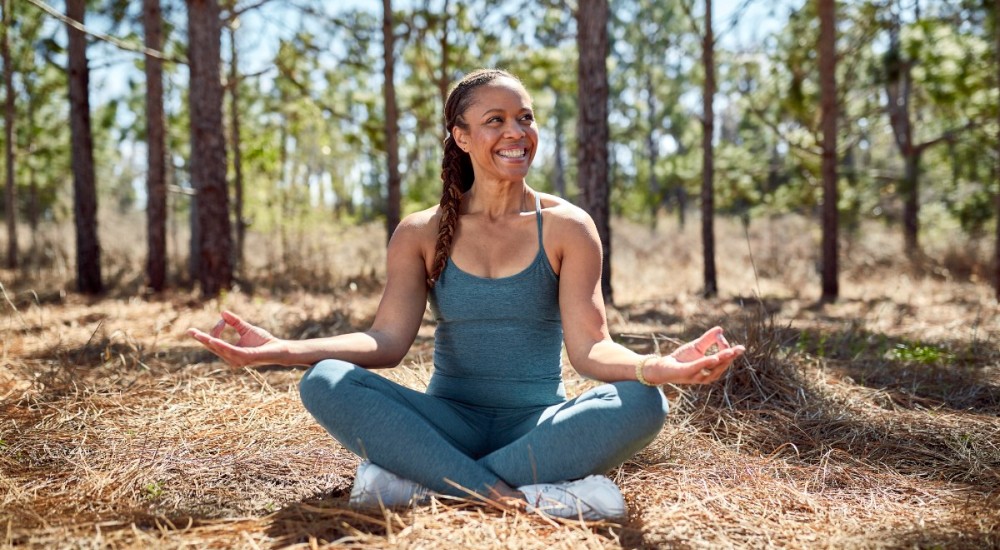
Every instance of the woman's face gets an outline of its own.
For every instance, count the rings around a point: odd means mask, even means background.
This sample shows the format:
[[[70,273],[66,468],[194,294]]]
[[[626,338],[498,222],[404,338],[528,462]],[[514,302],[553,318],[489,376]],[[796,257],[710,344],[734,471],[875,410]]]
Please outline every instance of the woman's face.
[[[531,99],[520,83],[508,78],[499,78],[475,89],[472,103],[462,115],[467,128],[455,127],[451,131],[459,147],[470,154],[476,180],[490,179],[504,181],[520,181],[525,178],[537,148],[538,133],[531,105]]]

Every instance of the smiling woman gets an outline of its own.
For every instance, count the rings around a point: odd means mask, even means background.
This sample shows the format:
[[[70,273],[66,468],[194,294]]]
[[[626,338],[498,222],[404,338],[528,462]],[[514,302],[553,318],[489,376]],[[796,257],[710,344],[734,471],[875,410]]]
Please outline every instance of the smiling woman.
[[[303,403],[320,424],[345,447],[367,459],[358,470],[350,501],[356,506],[401,505],[423,500],[430,492],[492,501],[569,518],[614,519],[626,516],[625,502],[617,486],[603,475],[655,439],[664,422],[667,405],[658,385],[716,381],[745,349],[729,345],[718,326],[666,356],[641,356],[611,340],[601,293],[601,247],[593,221],[585,212],[560,198],[533,190],[525,181],[539,142],[530,96],[514,75],[493,69],[474,72],[458,83],[447,98],[445,115],[448,133],[442,163],[443,194],[439,205],[404,218],[393,235],[388,248],[386,287],[369,331],[301,341],[281,340],[228,312],[209,334],[192,329],[193,337],[234,366],[269,364],[313,365],[299,383]],[[425,393],[404,387],[370,371],[399,364],[413,343],[428,302],[436,320],[434,372]],[[568,400],[562,378],[561,350],[564,342],[570,362],[581,375],[607,383]],[[241,336],[234,345],[219,338],[229,325]]]

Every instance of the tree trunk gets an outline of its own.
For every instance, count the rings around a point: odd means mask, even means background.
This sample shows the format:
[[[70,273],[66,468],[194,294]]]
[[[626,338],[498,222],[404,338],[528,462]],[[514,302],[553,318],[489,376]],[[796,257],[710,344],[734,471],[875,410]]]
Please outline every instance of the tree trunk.
[[[563,130],[565,122],[563,110],[564,111],[562,94],[556,90],[552,90],[555,96],[554,115],[555,120],[554,139],[554,185],[557,196],[567,198],[566,180],[565,151],[565,138]]]
[[[838,246],[837,129],[838,111],[836,81],[836,25],[835,0],[819,0],[818,11],[820,19],[819,56],[823,142],[822,147],[823,208],[822,219],[822,302],[832,302],[836,300],[839,292],[838,277]]]
[[[241,124],[239,104],[240,90],[240,80],[238,61],[238,52],[236,44],[236,26],[229,26],[230,34],[230,71],[228,84],[230,93],[231,146],[233,151],[234,189],[234,222],[236,226],[235,245],[235,264],[239,270],[244,264],[244,256],[245,236],[247,224],[244,213],[244,182],[242,169]],[[235,9],[235,1],[231,1],[230,10]]]
[[[919,169],[921,157],[921,148],[910,148],[904,155],[904,176],[902,184],[902,191],[904,202],[903,209],[904,242],[906,255],[911,258],[918,257],[920,252],[919,241]]]
[[[712,0],[705,0],[705,28],[702,40],[702,61],[705,73],[703,96],[703,133],[702,138],[703,164],[701,196],[702,233],[704,264],[704,287],[703,294],[707,297],[717,296],[718,290],[715,261],[714,222],[714,152],[713,147],[714,125],[714,97],[716,89],[715,74],[714,49],[715,42],[712,19]]]
[[[86,34],[67,24],[68,38],[68,69],[72,163],[74,187],[74,213],[76,236],[77,289],[82,293],[95,294],[103,290],[100,260],[101,253],[98,234],[96,181],[93,157],[93,143],[88,93],[89,89],[89,71],[86,50]],[[83,24],[86,0],[66,0],[67,17]]]
[[[395,61],[394,46],[395,41],[393,17],[391,0],[383,0],[384,15],[382,28],[383,36],[385,123],[388,178],[387,187],[386,221],[387,241],[391,238],[400,221],[401,215],[401,178],[399,170],[398,117],[394,81],[394,65]]]
[[[200,250],[198,279],[203,295],[214,296],[232,285],[232,240],[226,176],[226,147],[222,121],[223,91],[221,80],[221,24],[218,0],[187,0],[188,14],[190,87],[189,102],[191,141],[191,178],[196,194]]]
[[[12,0],[3,0],[2,7],[3,11],[2,16],[3,38],[0,44],[0,52],[4,69],[5,103],[4,115],[6,184],[5,213],[8,241],[7,260],[6,264],[8,268],[15,269],[18,265],[18,241],[16,221],[17,217],[15,174],[14,133],[15,111],[15,101],[13,81],[14,73],[10,51],[10,34],[12,30]]]
[[[448,92],[451,80],[450,76],[451,72],[449,55],[450,53],[449,30],[448,26],[450,21],[450,17],[449,8],[450,0],[445,0],[441,12],[441,35],[439,43],[441,51],[441,60],[440,73],[438,77],[438,89],[441,102],[441,107],[442,119],[447,100]]]
[[[38,187],[36,171],[32,163],[29,161],[24,164],[27,170],[28,186],[28,194],[27,215],[32,242],[31,247],[32,260],[37,256],[37,231],[39,215],[38,192]],[[35,116],[34,86],[30,75],[23,75],[23,83],[25,91],[25,95],[28,99],[26,106],[26,116],[25,121],[28,128],[34,128]],[[34,137],[29,133],[26,151],[27,158],[31,158],[35,151]]]
[[[609,87],[606,61],[609,49],[608,28],[609,8],[607,0],[580,0],[577,11],[577,42],[579,54],[578,81],[579,109],[577,129],[578,147],[578,184],[581,194],[583,208],[590,214],[596,224],[603,251],[602,280],[602,293],[606,303],[613,304],[613,293],[611,283],[611,252],[609,206],[609,138],[608,107]]]
[[[649,172],[648,181],[649,204],[652,230],[656,229],[658,222],[658,214],[663,202],[663,195],[660,182],[656,173],[656,168],[658,161],[659,146],[656,137],[657,118],[655,88],[651,74],[647,72],[646,87],[649,125],[646,142],[648,157],[648,168]]]
[[[998,162],[994,177],[998,178],[995,198],[996,208],[996,229],[995,242],[994,265],[995,297],[1000,303],[1000,109],[997,114],[998,132],[996,145]],[[995,53],[996,57],[997,83],[998,90],[1000,90],[1000,0],[995,0],[994,21],[994,31],[996,52]]]
[[[147,253],[146,274],[148,287],[158,292],[165,288],[167,259],[166,236],[167,204],[165,130],[163,72],[161,59],[147,55],[145,59],[146,92],[147,154]],[[143,23],[146,47],[161,52],[163,41],[163,24],[160,0],[143,0]]]

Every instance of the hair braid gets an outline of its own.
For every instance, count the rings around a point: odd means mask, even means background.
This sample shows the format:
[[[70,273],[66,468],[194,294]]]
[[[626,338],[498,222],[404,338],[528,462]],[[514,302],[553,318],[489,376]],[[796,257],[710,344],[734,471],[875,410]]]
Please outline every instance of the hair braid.
[[[468,153],[460,148],[451,134],[452,129],[457,126],[467,130],[467,124],[462,115],[472,103],[474,89],[500,78],[509,78],[519,82],[516,77],[505,71],[497,69],[481,69],[467,75],[449,93],[444,110],[446,131],[450,133],[445,141],[441,176],[443,187],[439,210],[440,216],[439,227],[431,273],[427,280],[428,288],[433,288],[446,265],[450,254],[459,219],[459,209],[463,194],[472,187],[474,179],[473,167]]]

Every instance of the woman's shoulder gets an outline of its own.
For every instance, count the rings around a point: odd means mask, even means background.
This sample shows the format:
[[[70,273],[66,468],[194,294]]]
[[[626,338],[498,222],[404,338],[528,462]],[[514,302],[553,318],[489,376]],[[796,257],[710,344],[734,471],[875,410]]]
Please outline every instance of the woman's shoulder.
[[[585,210],[558,196],[545,193],[539,193],[545,222],[555,225],[562,231],[578,230],[588,234],[595,224],[591,217]]]
[[[438,212],[439,206],[432,207],[406,215],[399,223],[393,235],[393,239],[405,240],[411,242],[422,242],[426,241],[435,242],[438,230],[440,216]]]

